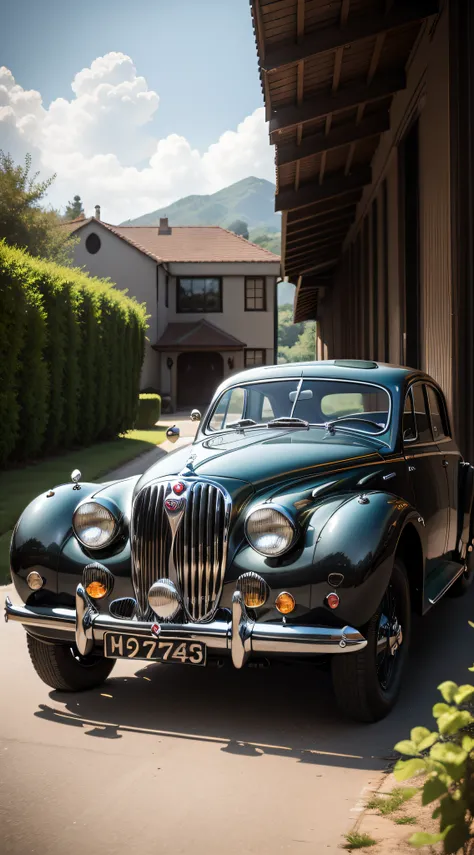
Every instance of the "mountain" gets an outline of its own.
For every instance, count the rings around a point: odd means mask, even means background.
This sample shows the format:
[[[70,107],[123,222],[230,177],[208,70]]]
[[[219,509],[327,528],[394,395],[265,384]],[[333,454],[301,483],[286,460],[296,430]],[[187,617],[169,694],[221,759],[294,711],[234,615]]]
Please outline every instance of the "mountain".
[[[211,195],[193,195],[182,198],[162,208],[122,223],[122,225],[158,225],[160,217],[168,217],[171,226],[190,225],[220,225],[227,228],[234,220],[241,219],[247,223],[252,233],[261,235],[281,232],[281,215],[274,212],[275,194],[275,185],[267,180],[254,177],[248,177],[225,188]]]

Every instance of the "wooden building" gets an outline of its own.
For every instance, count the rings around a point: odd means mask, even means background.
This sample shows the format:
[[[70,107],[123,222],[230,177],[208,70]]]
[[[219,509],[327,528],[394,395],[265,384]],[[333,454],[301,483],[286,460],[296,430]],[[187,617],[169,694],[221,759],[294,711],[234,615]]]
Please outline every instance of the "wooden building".
[[[471,460],[474,453],[474,2],[465,0],[252,0],[251,7],[271,142],[276,146],[276,210],[283,211],[282,272],[298,285],[295,297],[295,321],[317,319],[317,357],[369,358],[423,368],[438,380],[448,395],[460,446]]]

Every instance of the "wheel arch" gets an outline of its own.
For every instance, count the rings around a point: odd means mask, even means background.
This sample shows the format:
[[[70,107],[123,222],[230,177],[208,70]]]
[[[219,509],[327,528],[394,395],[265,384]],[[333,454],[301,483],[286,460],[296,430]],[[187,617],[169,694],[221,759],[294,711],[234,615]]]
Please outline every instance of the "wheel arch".
[[[412,522],[407,522],[398,541],[394,557],[402,560],[406,568],[409,582],[412,606],[415,612],[421,615],[423,611],[424,564],[424,558],[422,542],[419,534],[415,526]]]

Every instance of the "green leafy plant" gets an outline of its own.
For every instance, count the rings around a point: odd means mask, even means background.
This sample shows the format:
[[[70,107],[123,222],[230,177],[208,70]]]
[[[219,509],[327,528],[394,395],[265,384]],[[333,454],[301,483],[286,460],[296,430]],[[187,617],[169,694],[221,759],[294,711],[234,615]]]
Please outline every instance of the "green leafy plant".
[[[114,287],[110,281],[91,277],[80,270],[66,267],[35,257],[0,240],[0,431],[0,467],[103,439],[109,439],[132,427],[136,419],[140,373],[143,359],[147,315],[145,307]]]
[[[402,788],[398,787],[393,789],[390,793],[384,794],[376,795],[368,801],[366,807],[369,809],[376,809],[382,815],[390,815],[401,807],[401,805],[410,799],[419,790],[416,788]]]
[[[425,779],[422,788],[422,805],[432,804],[436,805],[432,815],[434,819],[439,819],[439,833],[416,832],[410,839],[410,843],[417,848],[442,842],[444,854],[466,852],[472,836],[471,829],[474,817],[474,744],[473,731],[474,719],[466,705],[474,698],[474,686],[467,684],[460,686],[451,681],[445,681],[438,687],[444,701],[434,705],[433,713],[438,729],[431,731],[423,726],[411,729],[410,738],[401,741],[394,748],[411,759],[397,761],[394,772],[397,781],[404,781],[414,776],[423,775]]]
[[[349,850],[360,849],[366,847],[370,847],[376,845],[378,842],[367,834],[355,832],[353,832],[345,835],[346,843],[343,848]]]
[[[139,404],[137,421],[136,426],[139,429],[146,429],[153,428],[160,418],[161,412],[161,398],[158,394],[148,393],[143,393],[139,395]]]

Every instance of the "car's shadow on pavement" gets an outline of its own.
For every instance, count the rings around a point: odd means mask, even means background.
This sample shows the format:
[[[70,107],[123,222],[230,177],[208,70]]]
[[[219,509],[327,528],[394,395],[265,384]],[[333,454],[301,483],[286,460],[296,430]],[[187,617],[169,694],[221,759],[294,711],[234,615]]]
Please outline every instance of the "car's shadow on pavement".
[[[474,663],[474,630],[468,626],[468,620],[474,618],[474,590],[461,600],[445,599],[423,619],[414,617],[410,658],[400,699],[394,711],[383,721],[370,725],[349,722],[338,712],[332,692],[329,674],[310,665],[276,664],[267,669],[234,670],[230,664],[222,669],[144,664],[128,676],[111,677],[100,689],[74,695],[51,691],[52,706],[41,704],[36,716],[62,725],[83,728],[86,736],[105,739],[119,739],[127,732],[212,742],[223,752],[258,757],[265,753],[291,757],[299,762],[367,769],[382,769],[393,755],[393,744],[407,736],[412,726],[432,724],[431,707],[440,697],[435,687],[443,680],[452,679],[460,683],[470,682],[471,675],[466,669]]]

